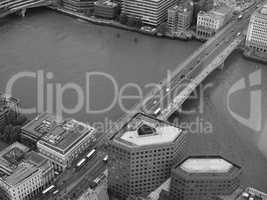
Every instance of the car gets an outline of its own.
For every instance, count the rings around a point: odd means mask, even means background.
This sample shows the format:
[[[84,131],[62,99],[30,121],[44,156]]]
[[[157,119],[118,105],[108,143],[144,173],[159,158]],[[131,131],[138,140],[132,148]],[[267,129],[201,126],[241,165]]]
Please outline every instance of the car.
[[[108,155],[106,155],[103,159],[104,162],[107,162],[108,160]]]
[[[241,15],[237,15],[239,16],[236,18],[241,19],[243,18],[243,14],[239,14]]]
[[[238,37],[241,36],[241,32],[239,32],[235,35]]]
[[[142,26],[140,29],[140,31],[147,33],[154,34],[156,33],[156,28],[155,28],[148,26]]]

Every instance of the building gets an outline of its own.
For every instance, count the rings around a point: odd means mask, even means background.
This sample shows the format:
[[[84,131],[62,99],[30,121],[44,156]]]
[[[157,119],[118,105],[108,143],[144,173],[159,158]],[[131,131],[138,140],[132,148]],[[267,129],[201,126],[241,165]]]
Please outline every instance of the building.
[[[118,4],[113,2],[110,0],[99,0],[94,3],[94,14],[96,17],[100,17],[109,19],[113,19],[118,15],[119,7],[118,9]]]
[[[64,8],[75,12],[86,13],[90,12],[94,8],[94,4],[95,0],[62,0],[62,5]]]
[[[193,0],[194,7],[193,11],[193,15],[192,24],[195,25],[197,24],[197,17],[199,12],[202,11],[207,12],[212,9],[213,9],[214,5],[214,0]]]
[[[49,126],[49,123],[55,120],[55,116],[48,114],[44,113],[39,115],[31,121],[25,125],[21,128],[21,142],[26,145],[32,148],[37,149],[37,143],[49,130],[51,123]]]
[[[7,115],[12,109],[16,114],[18,111],[19,100],[13,97],[11,97],[5,94],[0,93],[0,131],[4,131],[3,130],[7,122]]]
[[[41,190],[53,181],[54,173],[52,163],[41,155],[35,152],[31,151],[25,146],[19,143],[15,143],[4,149],[0,154],[0,199],[11,200],[27,200],[32,198],[39,194]]]
[[[248,29],[247,33],[246,42],[246,46],[253,50],[254,52],[255,53],[266,58],[267,56],[267,4],[266,4],[261,8],[257,9],[252,15],[250,20]]]
[[[183,161],[176,165],[172,170],[171,178],[170,195],[172,200],[189,200],[208,200],[218,196],[219,195],[223,195],[232,194],[240,185],[241,168],[235,164],[219,156],[193,156],[187,158]]]
[[[188,29],[191,26],[193,14],[193,2],[190,3],[192,4],[188,3],[184,4],[176,5],[168,9],[168,25],[169,31],[170,33],[174,33],[180,31],[184,31]]]
[[[233,9],[227,6],[219,6],[221,7],[217,7],[207,12],[201,11],[198,13],[197,26],[197,38],[206,40],[215,35],[217,31],[223,27],[226,23],[228,23],[231,18],[233,14]]]
[[[108,168],[109,172],[108,179],[109,190],[116,196],[122,199],[126,199],[129,195],[145,196],[155,189],[170,176],[171,168],[175,163],[184,157],[185,135],[186,135],[185,131],[170,124],[147,115],[138,112],[134,117],[117,132],[111,139],[109,147],[109,159]]]
[[[37,143],[37,149],[47,158],[51,160],[54,166],[55,170],[61,171],[72,164],[72,162],[78,155],[86,150],[93,145],[96,140],[95,136],[96,132],[94,128],[86,124],[77,121],[73,119],[69,119],[63,120],[59,119],[55,116],[50,114],[45,113],[40,115],[27,124],[22,128],[22,137],[27,139],[31,141]]]
[[[223,4],[228,6],[232,8],[237,11],[241,11],[245,8],[247,8],[247,7],[255,2],[254,0],[214,0],[214,4],[217,5],[221,5]]]
[[[121,13],[134,18],[138,18],[141,19],[144,24],[153,26],[157,26],[167,20],[167,9],[172,6],[176,3],[176,0],[122,0],[121,7]]]

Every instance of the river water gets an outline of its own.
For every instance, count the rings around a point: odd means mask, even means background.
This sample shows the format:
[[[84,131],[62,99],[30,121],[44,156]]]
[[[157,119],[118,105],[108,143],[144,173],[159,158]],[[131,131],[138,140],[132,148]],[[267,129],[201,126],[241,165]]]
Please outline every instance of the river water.
[[[58,111],[59,105],[58,88],[72,86],[79,89],[79,99],[87,99],[83,102],[78,102],[76,93],[72,90],[65,91],[62,102],[66,108],[72,108],[81,105],[73,114],[62,113],[66,117],[72,117],[85,122],[94,123],[103,122],[108,119],[113,121],[120,117],[123,112],[118,100],[109,111],[94,113],[92,112],[108,107],[114,99],[114,92],[115,88],[111,81],[111,77],[115,81],[119,91],[132,95],[139,94],[135,87],[124,88],[127,83],[138,84],[144,94],[148,90],[147,83],[157,83],[166,76],[168,70],[172,70],[202,44],[193,40],[189,42],[155,38],[131,32],[116,29],[109,27],[98,26],[45,9],[37,9],[32,11],[23,19],[13,16],[0,20],[0,91],[4,91],[8,83],[23,72],[31,76],[38,72],[44,80],[38,79],[39,85],[42,83],[44,102],[38,101],[38,90],[37,78],[25,77],[18,79],[13,86],[12,94],[20,99],[23,108],[39,107],[39,111],[46,110],[53,112]],[[267,70],[266,65],[244,59],[240,52],[235,52],[227,59],[224,70],[217,70],[208,77],[202,85],[210,85],[205,91],[203,97],[194,100],[190,100],[185,103],[185,109],[197,109],[201,105],[202,111],[192,114],[178,114],[180,123],[190,125],[198,134],[190,134],[188,151],[192,154],[204,153],[209,154],[220,153],[244,168],[243,185],[251,185],[267,192],[267,159],[267,129],[265,124],[267,119],[266,96]],[[243,78],[248,85],[248,75],[258,70],[261,75],[263,83],[256,87],[240,90],[231,96],[230,105],[231,111],[248,119],[250,111],[250,91],[261,91],[263,100],[260,109],[262,113],[257,116],[261,126],[258,130],[241,123],[230,113],[227,107],[227,94],[235,82]],[[86,73],[99,72],[97,76],[92,75],[88,85],[86,81]],[[130,108],[138,100],[126,100],[125,107]],[[85,110],[89,108],[84,103],[88,102],[90,113]],[[199,104],[199,99],[203,100],[204,104]]]

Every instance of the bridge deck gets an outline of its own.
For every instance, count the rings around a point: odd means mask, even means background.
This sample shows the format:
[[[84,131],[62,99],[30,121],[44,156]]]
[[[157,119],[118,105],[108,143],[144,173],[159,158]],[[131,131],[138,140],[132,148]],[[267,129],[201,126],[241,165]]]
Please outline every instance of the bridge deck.
[[[5,0],[0,2],[0,18],[1,18],[16,12],[20,10],[30,8],[43,6],[47,6],[53,3],[52,2],[51,0]]]

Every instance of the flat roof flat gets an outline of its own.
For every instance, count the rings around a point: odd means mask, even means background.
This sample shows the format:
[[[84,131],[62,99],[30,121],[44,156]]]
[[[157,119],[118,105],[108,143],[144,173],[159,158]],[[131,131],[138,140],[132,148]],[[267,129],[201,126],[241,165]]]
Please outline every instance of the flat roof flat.
[[[231,169],[233,166],[231,163],[223,159],[218,157],[219,158],[189,158],[183,162],[180,166],[181,169],[189,173],[226,173],[231,170]]]
[[[181,134],[182,131],[183,130],[170,124],[144,114],[140,113],[139,113],[133,117],[119,132],[114,139],[114,141],[128,146],[147,146],[151,145],[169,143],[175,141],[177,137]]]
[[[89,134],[93,136],[96,130],[92,127],[82,122],[77,121],[73,119],[65,119],[67,120],[58,119],[54,116],[50,114],[44,114],[38,117],[23,128],[24,130],[33,131],[32,133],[40,138],[38,143],[46,146],[53,150],[58,152],[64,154],[69,150],[76,144],[85,137]]]

